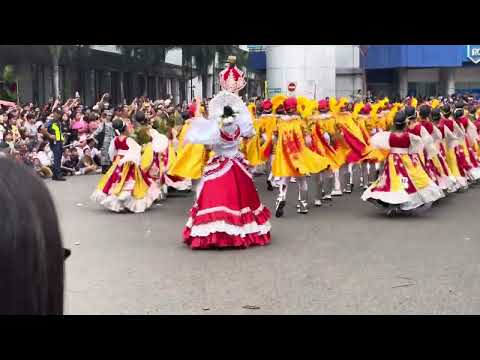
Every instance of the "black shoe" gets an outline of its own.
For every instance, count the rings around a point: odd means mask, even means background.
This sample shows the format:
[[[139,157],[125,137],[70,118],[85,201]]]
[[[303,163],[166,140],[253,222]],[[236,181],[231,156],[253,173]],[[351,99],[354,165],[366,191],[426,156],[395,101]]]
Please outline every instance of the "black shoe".
[[[397,215],[401,212],[398,206],[396,205],[390,205],[386,211],[386,215],[389,217],[393,217]]]
[[[344,193],[351,194],[353,191],[353,184],[347,184],[345,190],[344,188]]]
[[[283,210],[285,206],[286,202],[287,201],[283,200],[277,202],[276,211],[275,215],[276,215],[277,219],[278,218],[283,216]]]
[[[52,177],[52,180],[55,181],[66,181],[66,178],[62,177]]]
[[[267,190],[269,191],[273,191],[274,188],[273,187],[271,181],[267,179]]]

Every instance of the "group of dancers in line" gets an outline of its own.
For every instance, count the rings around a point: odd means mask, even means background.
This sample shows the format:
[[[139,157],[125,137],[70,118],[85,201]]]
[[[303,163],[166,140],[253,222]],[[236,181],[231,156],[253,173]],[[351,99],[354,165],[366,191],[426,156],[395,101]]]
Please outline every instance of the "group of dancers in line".
[[[480,179],[479,121],[475,117],[476,110],[465,111],[467,104],[458,102],[453,106],[435,100],[417,105],[416,98],[392,105],[387,98],[375,103],[349,104],[347,100],[331,98],[318,101],[300,97],[275,96],[262,102],[260,115],[254,104],[246,105],[237,94],[246,84],[243,72],[236,67],[234,58],[229,58],[230,65],[220,73],[221,92],[212,99],[207,108],[200,107],[200,98],[191,104],[188,117],[179,129],[170,129],[168,136],[159,133],[148,124],[141,112],[135,115],[140,126],[131,135],[125,123],[119,119],[112,121],[116,136],[110,145],[109,153],[114,163],[100,181],[91,198],[110,210],[140,213],[166,197],[168,188],[183,190],[196,186],[196,197],[183,233],[183,241],[193,249],[233,247],[245,248],[254,245],[264,245],[270,242],[270,211],[260,200],[253,181],[252,168],[265,165],[269,172],[267,187],[272,191],[277,188],[278,194],[275,205],[275,215],[280,218],[284,214],[289,184],[294,180],[298,187],[297,213],[308,214],[308,188],[307,177],[311,176],[316,187],[314,205],[320,206],[334,196],[353,192],[353,167],[360,166],[360,183],[365,190],[361,199],[374,203],[390,215],[413,212],[421,208],[425,209],[447,194],[465,190]],[[346,170],[343,179],[339,176],[342,168]]]
[[[361,198],[381,208],[390,216],[397,214],[411,214],[421,209],[426,210],[436,201],[450,193],[466,190],[480,179],[480,156],[479,137],[480,127],[479,108],[462,100],[454,104],[442,103],[437,99],[419,104],[415,98],[406,99],[404,103],[391,104],[387,98],[375,103],[349,103],[345,98],[338,101],[334,98],[316,101],[301,97],[277,96],[262,103],[262,114],[254,118],[257,135],[245,143],[246,159],[253,165],[268,163],[271,169],[267,182],[269,191],[278,186],[278,196],[276,202],[276,217],[283,216],[289,182],[294,178],[298,185],[297,213],[308,213],[308,196],[307,177],[312,175],[316,187],[314,205],[321,206],[323,201],[332,201],[332,196],[352,193],[354,168],[360,167],[360,184],[365,190]],[[253,114],[255,110],[254,105],[249,105]],[[340,177],[342,167],[344,176]]]

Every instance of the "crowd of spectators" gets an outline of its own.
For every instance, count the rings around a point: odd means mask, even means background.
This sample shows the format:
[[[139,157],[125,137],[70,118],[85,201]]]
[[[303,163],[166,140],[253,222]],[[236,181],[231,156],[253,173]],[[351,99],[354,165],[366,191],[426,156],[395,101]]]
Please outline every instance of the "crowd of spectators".
[[[48,103],[41,106],[32,103],[26,104],[9,103],[4,101],[0,102],[0,156],[8,156],[31,167],[38,175],[44,178],[50,178],[53,174],[53,153],[48,140],[44,132],[45,126],[55,111],[60,111],[63,137],[63,152],[61,166],[63,176],[91,174],[104,172],[108,169],[109,161],[102,160],[102,143],[107,129],[113,132],[113,128],[103,124],[112,122],[117,117],[125,121],[132,130],[136,127],[135,114],[141,111],[147,120],[159,131],[166,134],[169,128],[182,124],[187,105],[178,105],[173,103],[171,98],[153,101],[145,97],[135,98],[131,104],[124,104],[111,107],[109,94],[105,94],[95,106],[90,107],[83,105],[77,92],[76,98],[70,98],[63,102],[59,100],[50,99]]]
[[[106,130],[111,131],[110,138],[114,137],[112,127],[108,126],[116,117],[121,119],[130,127],[132,134],[137,124],[136,120],[138,112],[158,131],[169,136],[169,130],[182,124],[184,119],[188,118],[188,104],[174,104],[171,98],[154,100],[144,97],[135,98],[131,104],[123,104],[111,107],[109,94],[104,94],[100,100],[92,107],[86,106],[81,102],[78,92],[75,97],[62,102],[58,99],[49,99],[48,103],[41,106],[32,103],[26,104],[18,104],[0,101],[0,156],[8,156],[31,167],[38,175],[44,178],[52,178],[53,164],[53,153],[44,131],[47,122],[52,118],[54,111],[60,112],[63,137],[63,153],[61,163],[62,176],[83,175],[106,172],[110,163],[103,141]],[[453,103],[462,97],[469,104],[476,103],[472,95],[464,94],[441,98],[442,102]],[[249,100],[257,105],[257,111],[261,111],[262,98],[258,97]],[[372,101],[383,96],[374,96],[368,93],[368,98],[356,99],[356,101]],[[205,99],[202,105],[208,108],[209,99]]]

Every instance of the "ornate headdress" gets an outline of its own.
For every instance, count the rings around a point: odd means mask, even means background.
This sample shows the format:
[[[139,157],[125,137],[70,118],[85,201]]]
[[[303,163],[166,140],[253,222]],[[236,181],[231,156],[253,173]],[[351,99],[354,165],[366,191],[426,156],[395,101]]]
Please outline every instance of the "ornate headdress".
[[[228,61],[230,65],[220,73],[219,78],[220,76],[219,82],[222,90],[228,91],[236,94],[246,86],[246,81],[243,72],[235,65],[236,61],[236,57],[232,56],[228,56]]]
[[[233,124],[238,125],[241,136],[250,136],[254,131],[252,118],[248,108],[239,96],[233,93],[226,91],[221,91],[209,102],[209,119],[200,118],[191,123],[191,127],[187,133],[186,139],[187,143],[214,144],[218,141],[220,132],[219,131],[221,126]]]

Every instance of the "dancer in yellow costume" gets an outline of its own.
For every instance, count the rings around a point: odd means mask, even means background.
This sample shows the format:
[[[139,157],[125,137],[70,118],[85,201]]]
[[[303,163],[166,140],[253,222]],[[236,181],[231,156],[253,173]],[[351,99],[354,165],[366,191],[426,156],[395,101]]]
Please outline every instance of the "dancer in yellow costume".
[[[179,178],[187,179],[192,181],[201,179],[203,168],[209,157],[209,152],[204,145],[198,144],[189,144],[184,143],[184,138],[190,126],[190,121],[195,121],[193,117],[187,120],[182,128],[178,137],[178,142],[176,150],[176,159],[168,170],[168,175]],[[200,115],[201,110],[199,105],[195,105],[190,112]]]
[[[113,162],[109,170],[102,177],[91,197],[92,201],[96,202],[113,212],[119,212],[127,210],[131,212],[138,213],[143,212],[149,208],[160,195],[160,189],[156,182],[146,173],[142,172],[140,168],[141,164],[141,147],[135,140],[130,137],[129,130],[126,123],[119,119],[113,120],[113,126],[116,136],[110,145],[109,151],[110,157]]]
[[[272,186],[273,176],[271,171],[271,167],[274,156],[274,134],[276,130],[276,124],[277,120],[275,114],[273,114],[273,102],[267,99],[262,102],[262,113],[259,118],[260,127],[259,129],[261,138],[260,153],[262,158],[265,162],[266,166],[267,178],[267,190],[273,191],[273,184]]]
[[[256,167],[265,163],[266,159],[262,156],[261,149],[261,119],[256,117],[256,105],[252,103],[247,106],[252,116],[252,119],[255,131],[255,135],[248,139],[244,139],[241,146],[240,150],[245,156],[251,167]]]
[[[366,155],[359,161],[361,165],[361,169],[360,186],[366,189],[378,176],[380,166],[384,161],[388,155],[388,152],[382,149],[376,149],[370,145],[370,138],[378,132],[384,131],[388,131],[388,115],[387,108],[388,98],[386,98],[381,101],[373,105],[369,103],[364,105],[361,103],[356,105],[353,114],[353,116],[362,132],[363,138],[368,147],[365,151]],[[375,168],[375,172],[371,171]]]
[[[337,152],[332,141],[335,130],[335,119],[329,109],[329,104],[327,100],[320,100],[317,105],[316,101],[314,102],[317,107],[317,111],[312,115],[308,117],[308,123],[311,133],[311,150],[326,158],[329,162],[329,167],[323,171],[315,175],[316,189],[314,204],[316,206],[322,206],[322,201],[332,201],[331,195],[333,188],[334,171],[337,171],[343,164],[345,160],[344,156]]]
[[[277,123],[278,138],[275,148],[275,158],[273,162],[272,169],[273,175],[280,178],[279,194],[276,203],[276,216],[279,217],[283,216],[283,210],[285,206],[288,186],[288,182],[291,177],[296,177],[299,188],[298,207],[297,212],[304,214],[308,213],[308,189],[306,175],[319,173],[328,167],[329,163],[327,159],[310,150],[308,146],[312,142],[306,124],[297,113],[297,102],[296,98],[292,97],[284,100],[284,108],[287,114],[278,118]]]
[[[336,140],[335,138],[337,152],[345,159],[344,184],[343,192],[347,193],[351,193],[353,188],[353,164],[358,163],[364,156],[368,154],[369,148],[363,137],[361,130],[353,119],[352,113],[348,111],[348,102],[346,98],[342,98],[338,103],[334,97],[329,99],[330,106],[335,118]],[[331,195],[342,196],[342,191],[340,179],[340,169],[334,172],[335,179],[334,183],[335,187]]]

